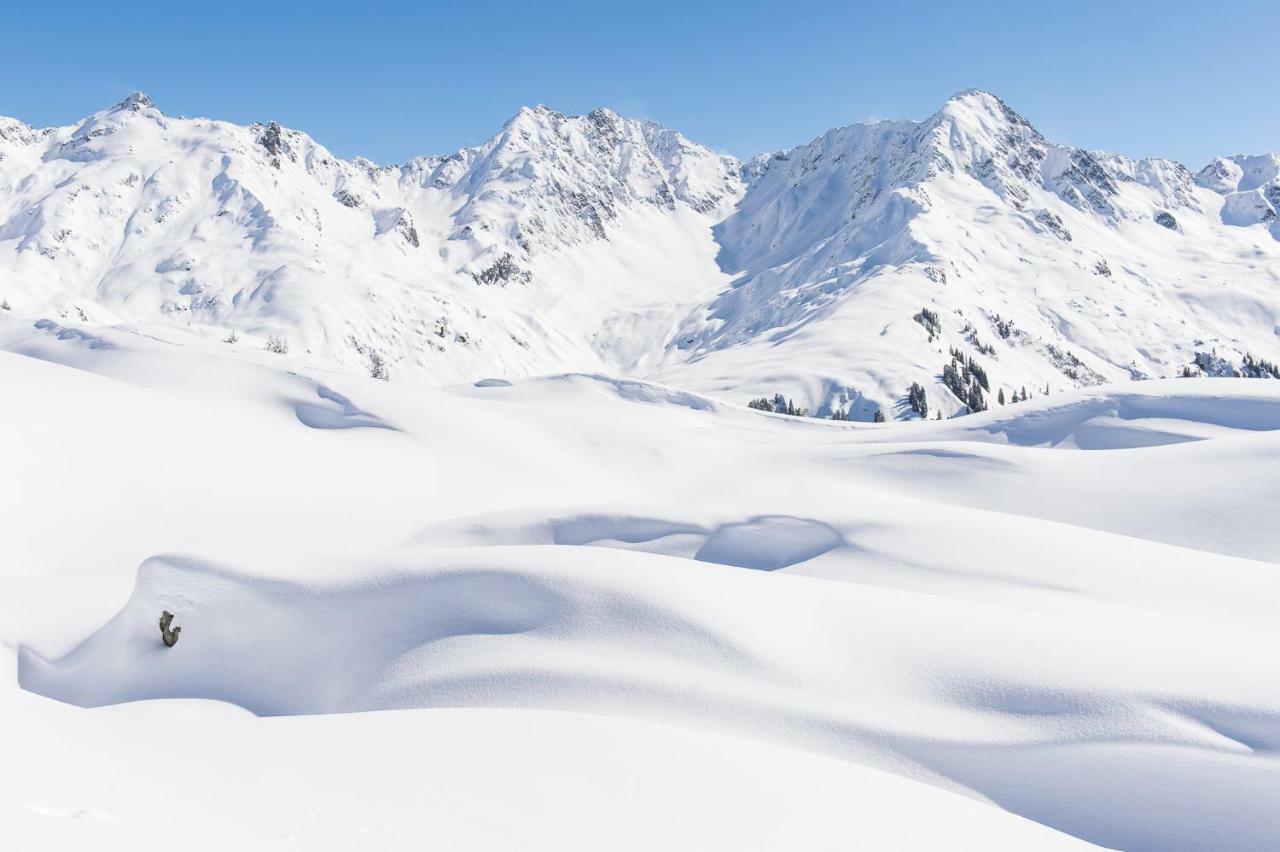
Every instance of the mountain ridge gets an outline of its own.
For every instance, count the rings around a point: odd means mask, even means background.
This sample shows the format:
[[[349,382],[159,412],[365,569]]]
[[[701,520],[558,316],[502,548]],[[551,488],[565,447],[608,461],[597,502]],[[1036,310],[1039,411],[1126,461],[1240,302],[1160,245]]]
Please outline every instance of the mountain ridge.
[[[905,402],[908,384],[927,386],[933,411],[950,415],[973,409],[975,396],[946,379],[948,363],[975,362],[994,378],[977,398],[1038,388],[1177,374],[1207,350],[1231,360],[1276,358],[1280,295],[1270,261],[1279,259],[1280,158],[1275,155],[1223,157],[1196,173],[1170,159],[1139,159],[1057,145],[995,95],[971,88],[951,97],[932,117],[837,127],[802,145],[739,163],[655,122],[627,119],[604,107],[573,117],[541,105],[521,108],[484,144],[391,166],[338,158],[310,136],[272,122],[249,125],[165,116],[143,92],[64,128],[35,129],[15,119],[0,119],[0,294],[22,311],[97,324],[174,321],[262,338],[276,336],[356,370],[377,353],[403,376],[442,382],[577,369],[637,375],[729,398],[786,391],[820,414],[918,416]],[[940,318],[929,327],[911,319],[923,311]]]

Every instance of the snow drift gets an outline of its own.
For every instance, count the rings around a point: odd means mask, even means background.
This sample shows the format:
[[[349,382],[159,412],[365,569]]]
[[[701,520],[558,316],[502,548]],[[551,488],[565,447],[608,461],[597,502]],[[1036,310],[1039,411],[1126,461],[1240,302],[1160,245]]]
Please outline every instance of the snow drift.
[[[881,793],[899,805],[971,797],[1006,810],[1006,823],[937,803],[960,836],[1035,847],[1061,835],[1024,835],[1014,814],[1095,844],[1128,849],[1266,848],[1278,830],[1270,803],[1276,783],[1280,698],[1274,677],[1277,529],[1269,514],[1280,499],[1280,382],[1201,378],[1090,388],[951,421],[863,426],[765,414],[659,385],[584,374],[483,382],[444,389],[364,379],[260,351],[241,351],[182,329],[103,329],[91,339],[4,319],[4,424],[12,447],[9,474],[22,488],[0,492],[0,518],[8,562],[0,608],[17,684],[2,699],[33,745],[8,747],[32,763],[44,744],[86,724],[141,751],[216,735],[226,756],[192,745],[188,759],[229,780],[228,756],[284,755],[262,730],[374,741],[354,711],[376,711],[408,743],[419,728],[506,739],[517,723],[562,745],[566,767],[590,767],[594,733],[575,739],[559,723],[477,715],[477,707],[593,714],[638,745],[620,757],[650,779],[662,775],[652,756],[688,746],[730,768],[745,754],[717,737],[749,741],[785,787],[813,769],[796,751],[910,779]],[[135,813],[124,797],[37,781],[48,812]],[[842,805],[778,793],[781,811],[814,819],[829,846]],[[230,703],[269,718],[235,721],[186,713],[192,699]],[[536,747],[494,771],[545,781]],[[104,748],[89,741],[54,763],[69,774]],[[184,631],[173,649],[162,645],[156,619],[167,608]],[[863,826],[866,837],[909,847],[909,829]],[[369,776],[359,757],[341,751],[353,785]],[[705,769],[689,776],[740,790],[742,782]],[[866,790],[854,776],[836,772],[841,790]],[[455,750],[437,768],[464,774]],[[180,814],[196,800],[166,792]],[[574,836],[600,840],[592,821]],[[326,778],[310,756],[294,762]],[[72,711],[37,694],[95,710]],[[770,845],[765,831],[744,845]]]

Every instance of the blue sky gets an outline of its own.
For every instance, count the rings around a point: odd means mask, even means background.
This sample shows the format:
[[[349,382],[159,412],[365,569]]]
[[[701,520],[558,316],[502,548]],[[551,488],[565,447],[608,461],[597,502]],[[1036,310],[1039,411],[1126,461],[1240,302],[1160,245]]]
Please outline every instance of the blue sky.
[[[66,124],[142,88],[169,114],[204,115],[245,123],[273,119],[310,133],[341,156],[362,154],[384,164],[479,143],[522,105],[541,102],[568,113],[606,105],[624,114],[656,119],[707,145],[742,156],[805,142],[829,127],[876,118],[926,117],[955,91],[974,86],[997,93],[1056,141],[1130,154],[1172,156],[1198,168],[1215,155],[1280,150],[1280,112],[1275,103],[1280,67],[1280,2],[1116,2],[864,3],[645,2],[616,7],[607,2],[367,3],[218,2],[192,7],[171,3],[11,2],[0,16],[7,36],[0,54],[0,112],[39,125]]]

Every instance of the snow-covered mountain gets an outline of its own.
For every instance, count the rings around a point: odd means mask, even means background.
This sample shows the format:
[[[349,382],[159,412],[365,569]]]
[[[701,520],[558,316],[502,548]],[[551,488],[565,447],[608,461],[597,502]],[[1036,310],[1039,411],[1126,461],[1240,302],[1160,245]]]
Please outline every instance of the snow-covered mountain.
[[[243,127],[224,122],[166,117],[140,92],[74,126],[39,131],[7,118],[0,130],[0,292],[15,309],[97,324],[166,321],[282,338],[292,346],[364,369],[370,350],[384,354],[399,372],[447,382],[492,372],[520,374],[561,368],[603,366],[585,329],[599,330],[612,315],[652,301],[679,307],[695,276],[705,288],[719,286],[708,229],[742,192],[736,163],[655,124],[624,119],[606,110],[569,118],[542,107],[522,110],[491,140],[480,147],[384,169],[364,160],[342,161],[305,134],[272,124]],[[632,232],[643,239],[612,241],[609,257],[573,269],[610,230]],[[539,260],[569,254],[559,263]]]
[[[258,346],[270,335],[287,342],[291,358],[307,352],[362,372],[375,352],[396,375],[446,383],[485,376],[589,369],[648,378],[736,400],[780,391],[820,414],[916,416],[907,402],[907,386],[920,383],[932,413],[954,414],[997,397],[1122,379],[1173,376],[1211,356],[1234,370],[1245,357],[1280,361],[1280,157],[1220,158],[1197,174],[1169,160],[1137,160],[1053,144],[996,96],[969,90],[927,119],[841,127],[795,149],[738,163],[655,123],[625,119],[607,110],[569,117],[540,106],[522,110],[484,145],[391,167],[339,159],[305,134],[281,127],[168,117],[140,93],[73,126],[45,130],[0,118],[0,295],[15,311],[67,325],[182,323]]]

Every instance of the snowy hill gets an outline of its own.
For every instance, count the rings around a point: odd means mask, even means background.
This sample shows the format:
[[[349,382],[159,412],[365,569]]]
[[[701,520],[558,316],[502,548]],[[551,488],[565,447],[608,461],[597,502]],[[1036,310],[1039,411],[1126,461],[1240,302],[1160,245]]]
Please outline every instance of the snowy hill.
[[[1275,155],[1219,159],[1197,174],[1170,160],[1133,160],[1054,144],[997,97],[969,90],[927,119],[840,127],[803,146],[739,164],[654,123],[625,119],[607,110],[567,117],[542,106],[522,110],[484,145],[391,167],[335,157],[306,134],[280,127],[169,117],[140,93],[69,128],[39,129],[0,119],[0,295],[21,315],[89,326],[165,322],[242,335],[255,346],[276,335],[295,356],[311,354],[362,373],[376,352],[395,376],[441,383],[582,369],[647,378],[737,401],[780,392],[820,415],[914,417],[906,392],[913,382],[925,389],[930,413],[949,416],[1005,398],[1109,381],[1177,376],[1202,354],[1238,372],[1245,357],[1280,362],[1280,179]],[[953,362],[962,379],[946,380]]]
[[[1091,387],[942,423],[850,424],[768,415],[643,381],[577,374],[446,387],[357,377],[166,325],[72,333],[0,315],[0,413],[10,488],[0,489],[0,755],[0,833],[24,848],[125,848],[174,830],[189,847],[384,849],[389,841],[454,848],[988,848],[1271,849],[1280,828],[1273,795],[1280,778],[1280,682],[1276,678],[1280,476],[1280,382],[1201,378]],[[161,611],[175,612],[181,641],[167,649],[156,627]]]
[[[1280,157],[1222,157],[1202,170],[1056,145],[992,94],[965,91],[928,119],[839,127],[802,146],[738,163],[653,122],[524,108],[484,145],[388,167],[338,157],[295,129],[166,116],[141,93],[65,128],[0,119],[0,754],[0,837],[23,849],[131,849],[163,840],[180,849],[781,849],[1275,849],[1280,781],[1280,573],[1280,380],[1280,321]],[[851,423],[776,413],[773,394],[788,407],[887,423]]]

